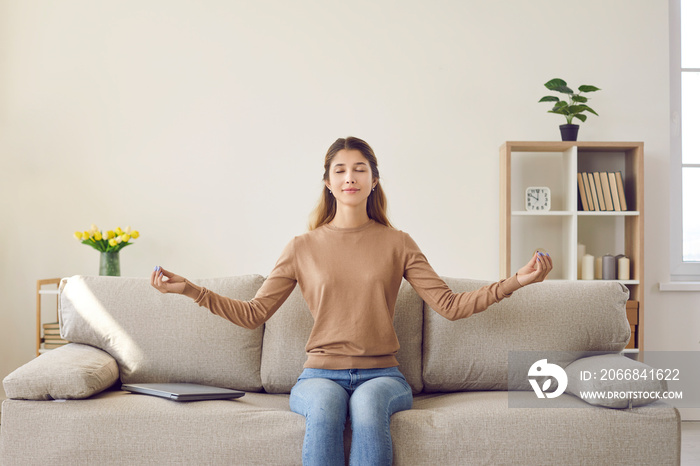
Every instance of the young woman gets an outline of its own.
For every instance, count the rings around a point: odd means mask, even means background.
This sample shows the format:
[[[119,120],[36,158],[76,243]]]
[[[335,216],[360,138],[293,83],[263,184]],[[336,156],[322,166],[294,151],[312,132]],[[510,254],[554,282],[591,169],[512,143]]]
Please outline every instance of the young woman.
[[[314,324],[306,346],[307,363],[290,395],[290,409],[306,417],[306,431],[302,452],[304,465],[344,465],[343,431],[349,415],[352,431],[350,463],[361,465],[391,465],[392,459],[390,416],[413,406],[411,389],[397,367],[396,355],[399,345],[393,326],[394,307],[403,277],[432,308],[450,320],[465,318],[509,296],[520,287],[544,280],[552,267],[551,257],[538,253],[512,277],[471,292],[455,294],[435,272],[410,236],[392,227],[386,216],[386,199],[381,187],[375,154],[367,142],[350,137],[336,140],[326,153],[323,194],[311,220],[310,231],[292,239],[253,300],[245,302],[223,297],[159,267],[151,274],[152,285],[161,292],[184,294],[216,314],[246,328],[256,328],[272,316],[298,284],[314,318]]]

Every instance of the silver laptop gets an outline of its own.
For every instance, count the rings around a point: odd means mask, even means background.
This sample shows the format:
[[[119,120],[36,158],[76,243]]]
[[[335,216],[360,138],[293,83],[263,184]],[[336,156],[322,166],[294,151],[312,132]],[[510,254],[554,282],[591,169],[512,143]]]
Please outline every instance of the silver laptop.
[[[121,389],[135,393],[161,397],[177,401],[196,401],[241,398],[246,392],[211,386],[189,383],[143,383],[141,384],[123,384]]]

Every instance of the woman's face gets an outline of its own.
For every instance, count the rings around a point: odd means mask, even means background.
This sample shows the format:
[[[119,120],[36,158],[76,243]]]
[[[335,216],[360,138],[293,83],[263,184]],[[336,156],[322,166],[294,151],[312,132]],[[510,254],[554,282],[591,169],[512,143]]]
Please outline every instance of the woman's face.
[[[326,182],[326,186],[330,189],[338,202],[350,206],[358,206],[362,204],[366,204],[366,201],[376,183],[372,176],[371,168],[367,160],[359,150],[351,150],[341,149],[333,158],[330,165],[329,174],[329,178]]]

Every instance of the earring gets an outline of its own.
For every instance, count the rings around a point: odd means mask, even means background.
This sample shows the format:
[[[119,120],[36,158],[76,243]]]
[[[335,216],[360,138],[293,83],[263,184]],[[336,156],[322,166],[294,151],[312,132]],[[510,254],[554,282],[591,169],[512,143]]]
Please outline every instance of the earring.
[[[329,187],[329,193],[333,194],[332,193],[332,191]]]

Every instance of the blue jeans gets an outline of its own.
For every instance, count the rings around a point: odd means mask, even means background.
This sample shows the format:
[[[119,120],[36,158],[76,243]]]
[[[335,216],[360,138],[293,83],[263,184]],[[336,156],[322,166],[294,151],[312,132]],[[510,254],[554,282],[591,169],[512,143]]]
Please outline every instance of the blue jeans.
[[[343,440],[343,433],[349,413],[352,432],[350,465],[392,465],[392,443],[390,431],[390,418],[393,413],[412,408],[412,393],[410,387],[397,367],[379,369],[355,369],[345,370],[305,369],[291,391],[290,402],[291,410],[306,417],[306,430],[303,447],[302,456],[304,466],[321,465],[345,465]]]

